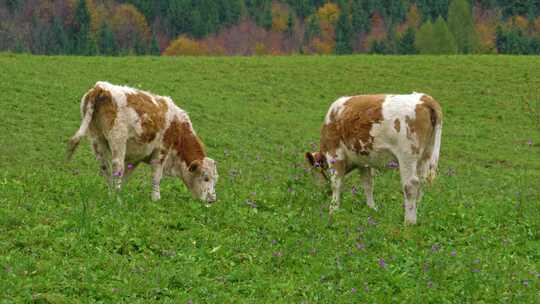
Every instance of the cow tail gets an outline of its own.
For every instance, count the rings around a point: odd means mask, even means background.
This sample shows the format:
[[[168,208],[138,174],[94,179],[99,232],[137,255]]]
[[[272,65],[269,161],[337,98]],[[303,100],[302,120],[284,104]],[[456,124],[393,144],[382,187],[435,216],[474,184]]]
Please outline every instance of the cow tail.
[[[433,148],[431,156],[429,162],[429,170],[427,176],[427,180],[431,183],[435,178],[437,174],[438,163],[440,151],[442,131],[442,110],[440,106],[437,102],[433,100],[432,102],[428,102],[427,105],[430,109],[431,120],[433,128],[433,136],[432,140],[433,144]]]
[[[71,159],[81,140],[86,134],[93,117],[95,107],[96,97],[98,97],[101,92],[101,88],[93,88],[82,98],[81,103],[81,111],[83,115],[82,121],[80,126],[77,132],[70,139],[68,143],[67,153],[66,158],[67,161],[71,160]]]

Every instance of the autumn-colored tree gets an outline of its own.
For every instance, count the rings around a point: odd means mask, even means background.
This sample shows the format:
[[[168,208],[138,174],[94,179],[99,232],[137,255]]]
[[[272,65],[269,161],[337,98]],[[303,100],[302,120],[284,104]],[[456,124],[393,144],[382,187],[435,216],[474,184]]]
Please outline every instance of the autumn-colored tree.
[[[335,48],[335,44],[332,40],[328,40],[324,41],[319,37],[315,37],[312,41],[310,45],[310,49],[312,53],[319,54],[331,54]]]
[[[289,14],[287,7],[283,4],[280,3],[276,1],[275,0],[272,4],[271,12],[272,14],[272,30],[276,32],[284,32],[287,28],[287,21]]]
[[[340,11],[340,7],[336,4],[331,2],[327,2],[326,4],[319,8],[317,13],[320,21],[322,22],[326,22],[332,25],[336,23],[339,17]]]
[[[171,56],[202,56],[208,54],[207,50],[204,45],[199,42],[184,35],[182,35],[171,43],[165,50],[162,55]]]
[[[416,5],[417,4],[412,4],[409,9],[406,16],[406,20],[405,22],[407,27],[410,28],[414,29],[418,29],[421,24],[422,18],[421,14],[418,9]]]
[[[478,41],[476,52],[481,53],[492,53],[496,52],[495,40],[496,36],[496,29],[499,22],[501,16],[499,11],[493,10],[488,10],[476,9],[476,20],[475,25]]]
[[[111,20],[111,27],[120,48],[125,51],[135,51],[143,45],[148,45],[151,37],[149,27],[144,16],[131,4],[122,4],[115,9],[114,14]]]

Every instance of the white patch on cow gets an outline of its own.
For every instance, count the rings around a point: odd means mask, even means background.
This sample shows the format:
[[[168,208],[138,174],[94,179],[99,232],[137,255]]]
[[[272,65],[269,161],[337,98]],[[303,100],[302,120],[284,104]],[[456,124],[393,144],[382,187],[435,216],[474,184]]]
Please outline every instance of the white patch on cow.
[[[331,114],[335,112],[335,118],[338,119],[344,109],[344,103],[348,101],[351,97],[347,96],[340,98],[333,102],[328,111],[325,118],[325,124],[327,124],[331,123]]]
[[[408,95],[387,95],[384,102],[383,101],[382,110],[383,120],[391,120],[400,119],[400,123],[404,123],[401,120],[408,116],[412,119],[414,119],[416,114],[415,109],[418,104],[422,103],[420,99],[424,94],[416,93]]]

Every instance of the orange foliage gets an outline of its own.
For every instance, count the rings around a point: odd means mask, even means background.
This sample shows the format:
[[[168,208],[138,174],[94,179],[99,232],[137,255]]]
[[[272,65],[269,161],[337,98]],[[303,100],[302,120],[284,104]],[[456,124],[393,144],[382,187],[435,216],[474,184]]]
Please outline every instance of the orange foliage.
[[[259,42],[255,44],[254,50],[255,54],[260,56],[262,55],[266,55],[268,53],[266,47],[263,43]]]
[[[314,37],[316,38],[313,38],[310,44],[310,47],[313,53],[318,54],[331,54],[333,51],[335,47],[335,42],[332,40],[323,40],[318,37]]]
[[[534,31],[536,35],[540,35],[540,16],[536,18],[534,22]]]
[[[289,11],[286,6],[276,1],[273,1],[272,4],[272,30],[276,32],[282,32],[286,30]]]
[[[418,10],[416,4],[412,4],[414,5],[411,5],[408,12],[406,16],[406,21],[405,21],[408,27],[411,27],[417,29],[419,28],[422,19],[421,14]]]
[[[508,23],[511,25],[517,26],[519,28],[524,32],[526,32],[528,27],[528,22],[526,18],[518,15],[519,16],[514,16],[511,18],[509,18]]]
[[[370,36],[374,39],[378,40],[382,40],[386,38],[387,30],[386,31],[386,26],[382,17],[379,13],[380,12],[374,12],[371,18],[371,29]]]
[[[114,15],[111,20],[112,29],[121,46],[128,48],[133,48],[135,41],[135,36],[144,41],[148,42],[151,36],[148,24],[144,16],[138,11],[136,7],[130,4],[122,4],[117,7],[114,12]]]
[[[202,43],[196,40],[191,39],[184,35],[182,35],[171,43],[165,50],[162,55],[171,56],[200,56],[208,54],[208,47],[206,43]]]
[[[338,19],[340,14],[340,10],[337,4],[331,2],[327,2],[325,5],[319,8],[317,13],[320,21],[322,22],[324,21],[330,24],[334,24],[336,23]]]
[[[496,28],[499,23],[501,16],[499,11],[493,10],[483,10],[479,8],[475,12],[475,27],[478,37],[479,41],[478,50],[476,50],[480,53],[492,53],[496,52],[495,42],[496,32]]]

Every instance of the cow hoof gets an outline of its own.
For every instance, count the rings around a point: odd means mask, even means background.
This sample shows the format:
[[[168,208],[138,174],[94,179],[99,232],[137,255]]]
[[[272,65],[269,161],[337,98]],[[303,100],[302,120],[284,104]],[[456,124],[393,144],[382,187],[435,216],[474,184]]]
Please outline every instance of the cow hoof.
[[[378,207],[374,204],[368,204],[368,207],[375,211],[378,211]]]
[[[411,226],[416,225],[416,219],[405,219],[404,224],[407,226]]]
[[[159,193],[152,193],[152,199],[153,201],[157,201],[161,199],[159,198],[161,198]]]

